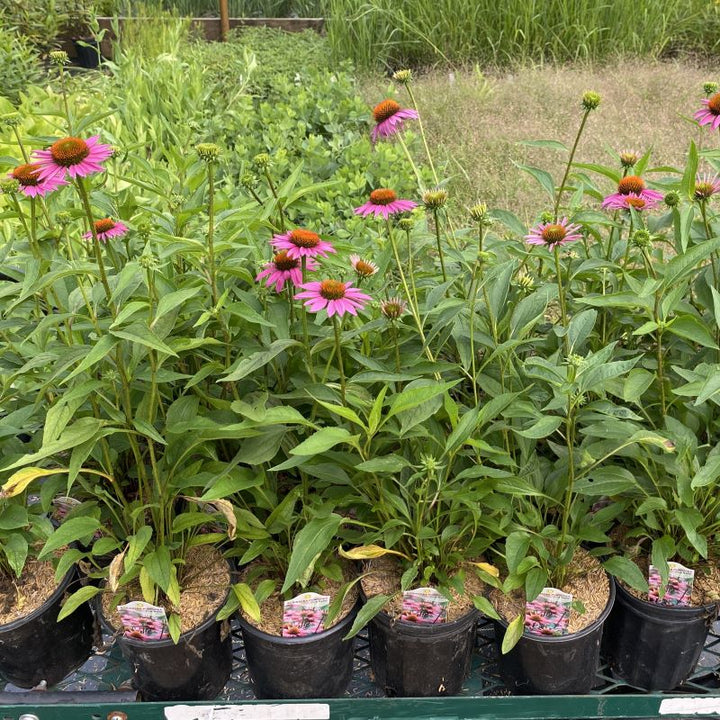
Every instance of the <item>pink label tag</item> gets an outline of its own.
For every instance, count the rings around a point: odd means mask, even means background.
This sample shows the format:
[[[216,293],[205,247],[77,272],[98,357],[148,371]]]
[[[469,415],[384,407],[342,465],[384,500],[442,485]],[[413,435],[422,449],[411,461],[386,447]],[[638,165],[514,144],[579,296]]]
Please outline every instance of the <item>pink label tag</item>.
[[[567,634],[573,597],[572,595],[555,588],[544,588],[540,594],[532,601],[526,603],[525,620],[525,632],[536,635],[551,636],[561,636]]]
[[[689,605],[694,583],[694,570],[674,562],[669,562],[669,576],[664,595],[662,594],[661,579],[660,573],[654,565],[649,566],[649,585],[648,600],[654,603],[672,606],[685,606]]]
[[[330,597],[312,593],[304,593],[284,603],[282,637],[303,637],[319,633],[324,630],[324,624],[330,604]]]
[[[433,588],[425,587],[403,592],[402,612],[399,618],[404,621],[425,624],[436,624],[446,622],[449,599]]]
[[[124,605],[120,605],[117,609],[120,615],[124,630],[124,636],[140,640],[162,640],[170,637],[165,609],[140,601],[136,601]]]

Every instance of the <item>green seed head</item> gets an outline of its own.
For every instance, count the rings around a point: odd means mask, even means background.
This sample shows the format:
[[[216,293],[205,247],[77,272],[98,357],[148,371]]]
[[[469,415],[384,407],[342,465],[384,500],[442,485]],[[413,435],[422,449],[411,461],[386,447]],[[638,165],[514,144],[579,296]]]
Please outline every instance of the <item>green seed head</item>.
[[[664,202],[667,207],[673,208],[679,205],[680,201],[680,197],[678,193],[674,191],[669,191],[664,197]]]
[[[141,266],[145,269],[150,270],[157,270],[159,267],[159,261],[157,257],[151,253],[144,253],[139,257],[138,261]]]
[[[257,184],[257,179],[255,175],[249,172],[243,174],[240,180],[241,185],[246,189],[250,189],[254,188]]]
[[[599,105],[601,101],[601,97],[598,93],[591,91],[586,91],[582,97],[582,106],[584,110],[589,111],[595,110]]]
[[[439,188],[435,188],[435,189],[427,191],[422,195],[422,200],[426,208],[432,210],[437,210],[442,208],[446,203],[448,198],[448,194],[446,190]]]
[[[220,149],[218,145],[211,143],[201,143],[195,146],[196,151],[201,160],[207,163],[216,163],[220,154]]]
[[[652,246],[652,236],[648,231],[643,229],[639,229],[634,232],[631,239],[632,243],[637,247],[641,249],[646,249]]]

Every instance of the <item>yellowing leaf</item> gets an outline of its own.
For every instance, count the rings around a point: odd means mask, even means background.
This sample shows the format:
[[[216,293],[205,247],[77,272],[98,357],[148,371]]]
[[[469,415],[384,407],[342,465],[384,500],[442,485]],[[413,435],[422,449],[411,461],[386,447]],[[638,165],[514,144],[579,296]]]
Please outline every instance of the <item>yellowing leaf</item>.
[[[209,504],[217,509],[226,519],[228,523],[228,538],[233,541],[236,537],[237,523],[232,503],[225,499],[215,499],[208,503]]]
[[[340,545],[339,552],[341,557],[352,560],[360,560],[377,558],[389,554],[393,554],[404,558],[410,560],[408,556],[398,551],[387,549],[377,545],[369,545],[352,548],[346,552]]]
[[[111,592],[116,592],[119,586],[119,579],[123,573],[123,561],[129,547],[126,547],[123,551],[114,557],[109,566],[108,573],[108,587]]]
[[[6,498],[13,497],[21,493],[36,479],[68,471],[53,469],[49,469],[34,467],[27,467],[15,472],[3,486],[0,492],[0,498]]]
[[[472,565],[496,578],[499,577],[499,572],[498,568],[491,564],[482,562],[471,562]]]

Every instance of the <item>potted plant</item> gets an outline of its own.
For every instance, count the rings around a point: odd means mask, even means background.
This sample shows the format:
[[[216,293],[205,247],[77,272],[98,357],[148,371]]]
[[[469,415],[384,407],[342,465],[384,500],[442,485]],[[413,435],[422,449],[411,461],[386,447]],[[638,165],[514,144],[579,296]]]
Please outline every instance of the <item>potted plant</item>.
[[[0,576],[2,583],[0,610],[0,671],[5,678],[20,687],[31,688],[43,682],[52,685],[84,662],[91,652],[94,636],[95,623],[88,602],[82,602],[73,616],[62,618],[61,611],[64,599],[78,584],[77,564],[63,562],[59,554],[51,551],[65,544],[55,545],[51,543],[54,529],[49,517],[51,497],[46,494],[37,502],[29,503],[27,488],[35,477],[31,472],[21,471],[10,478],[0,489]]]
[[[66,26],[71,36],[78,62],[81,67],[89,69],[97,68],[100,64],[101,54],[101,48],[100,44],[104,31],[101,32],[97,21],[97,3],[93,0],[68,0],[66,12]]]

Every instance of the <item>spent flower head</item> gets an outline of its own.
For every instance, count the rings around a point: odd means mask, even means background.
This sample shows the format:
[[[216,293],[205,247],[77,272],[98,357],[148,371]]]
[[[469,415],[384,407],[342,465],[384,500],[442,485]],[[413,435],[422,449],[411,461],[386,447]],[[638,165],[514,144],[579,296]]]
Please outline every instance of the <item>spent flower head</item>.
[[[412,71],[409,69],[402,69],[393,73],[393,80],[401,84],[405,85],[409,84],[412,80]]]
[[[380,310],[383,316],[390,321],[393,322],[399,319],[405,312],[407,308],[407,302],[397,297],[392,297],[380,302]]]
[[[586,91],[582,97],[582,106],[584,110],[589,111],[595,110],[599,105],[601,101],[601,96],[597,92],[591,91]]]
[[[439,188],[434,188],[423,193],[422,200],[426,208],[434,211],[442,208],[446,204],[448,197],[448,193],[445,189]]]
[[[207,163],[212,163],[217,162],[220,154],[220,147],[213,143],[199,143],[194,147],[201,160]]]

